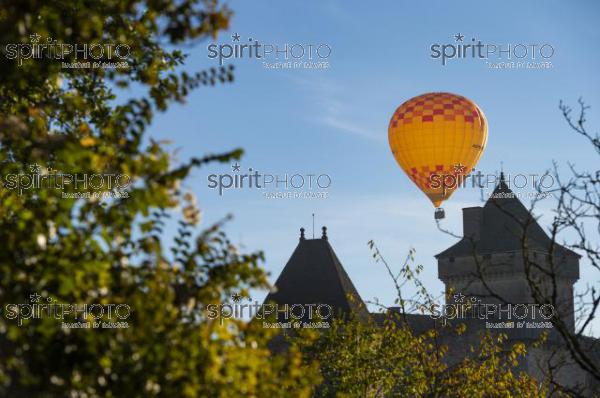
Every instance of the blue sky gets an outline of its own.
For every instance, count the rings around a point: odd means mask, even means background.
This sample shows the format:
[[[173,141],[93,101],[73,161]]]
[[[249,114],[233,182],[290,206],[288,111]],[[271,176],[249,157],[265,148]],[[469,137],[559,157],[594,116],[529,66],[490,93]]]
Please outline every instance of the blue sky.
[[[235,83],[194,91],[185,105],[178,105],[157,117],[148,134],[156,139],[170,139],[179,159],[242,147],[247,151],[240,165],[271,173],[327,173],[332,179],[328,199],[265,199],[258,190],[232,190],[221,196],[207,187],[207,175],[231,172],[229,165],[215,165],[195,171],[186,185],[197,194],[206,226],[231,212],[235,218],[226,228],[231,238],[247,250],[264,249],[267,269],[273,283],[296,246],[301,225],[311,231],[311,213],[316,213],[316,226],[328,225],[329,239],[364,300],[377,298],[391,305],[394,297],[393,286],[382,266],[373,262],[366,242],[373,238],[389,261],[399,266],[410,247],[416,248],[416,262],[424,265],[424,281],[433,293],[441,292],[434,255],[455,241],[437,230],[433,218],[433,206],[397,166],[387,144],[387,124],[396,107],[413,96],[432,91],[449,91],[473,99],[486,114],[489,124],[489,141],[478,168],[491,174],[499,170],[501,160],[507,173],[543,173],[556,161],[564,168],[568,160],[583,168],[597,169],[597,156],[584,140],[569,132],[557,108],[560,98],[574,104],[580,95],[593,106],[588,116],[589,126],[600,126],[599,28],[600,4],[591,0],[577,2],[578,7],[564,1],[510,1],[487,3],[484,8],[477,1],[379,2],[334,1],[302,2],[229,2],[235,13],[229,31],[218,38],[217,43],[232,43],[231,34],[238,33],[244,41],[251,37],[263,43],[326,43],[332,49],[327,70],[269,70],[256,60],[235,59]],[[447,66],[429,57],[432,43],[452,44],[457,33],[493,44],[548,43],[555,49],[550,70],[491,70],[479,59],[450,60]],[[459,234],[462,230],[460,208],[481,204],[479,190],[462,189],[444,205],[447,216],[443,225]],[[207,57],[207,42],[183,49],[190,55],[186,70],[195,71],[217,65]],[[583,270],[582,279],[596,284],[599,275]],[[551,208],[551,201],[544,201],[540,210]]]

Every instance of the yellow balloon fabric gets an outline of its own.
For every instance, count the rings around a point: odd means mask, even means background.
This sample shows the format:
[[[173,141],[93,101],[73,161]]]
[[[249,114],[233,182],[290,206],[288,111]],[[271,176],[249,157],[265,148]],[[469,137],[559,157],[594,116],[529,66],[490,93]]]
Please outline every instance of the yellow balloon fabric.
[[[487,142],[487,122],[481,109],[472,101],[464,97],[449,93],[428,93],[410,99],[397,108],[390,121],[388,135],[390,147],[397,162],[413,182],[426,194],[437,208],[443,201],[449,198],[459,185],[460,181],[471,172],[482,154]]]

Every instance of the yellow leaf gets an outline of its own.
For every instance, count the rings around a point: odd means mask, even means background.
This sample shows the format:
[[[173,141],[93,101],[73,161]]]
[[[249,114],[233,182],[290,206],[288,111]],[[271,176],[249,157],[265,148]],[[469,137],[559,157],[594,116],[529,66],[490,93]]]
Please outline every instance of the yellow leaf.
[[[87,147],[95,145],[95,140],[93,137],[87,136],[89,137],[84,137],[80,139],[80,143],[82,146]]]

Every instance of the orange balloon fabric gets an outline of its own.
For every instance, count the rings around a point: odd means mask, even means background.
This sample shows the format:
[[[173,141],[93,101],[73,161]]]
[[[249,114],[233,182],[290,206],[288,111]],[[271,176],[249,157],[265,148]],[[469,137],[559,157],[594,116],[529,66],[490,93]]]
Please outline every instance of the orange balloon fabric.
[[[388,130],[389,145],[397,162],[409,177],[428,197],[436,207],[449,198],[459,185],[459,181],[469,174],[477,163],[486,146],[488,133],[487,122],[481,109],[472,101],[462,96],[449,93],[428,93],[410,99],[398,107],[391,118]]]

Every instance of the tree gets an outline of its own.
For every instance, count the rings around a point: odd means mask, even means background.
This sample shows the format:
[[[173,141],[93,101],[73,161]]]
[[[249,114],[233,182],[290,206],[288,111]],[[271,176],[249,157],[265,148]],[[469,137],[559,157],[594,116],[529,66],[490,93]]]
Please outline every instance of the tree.
[[[261,253],[240,254],[222,232],[220,223],[195,233],[200,217],[193,195],[180,186],[193,167],[240,158],[240,149],[174,164],[166,146],[144,135],[156,111],[166,111],[173,102],[183,102],[190,90],[233,81],[231,66],[191,74],[181,70],[186,57],[175,45],[203,40],[227,28],[232,12],[215,1],[80,0],[69,2],[25,1],[3,3],[0,10],[3,61],[0,68],[0,172],[3,186],[0,190],[0,300],[3,304],[0,320],[0,395],[15,397],[48,396],[94,397],[139,396],[231,397],[248,396],[308,396],[313,379],[310,367],[298,370],[299,355],[293,350],[274,359],[266,348],[269,332],[240,321],[226,320],[223,327],[203,310],[209,304],[217,305],[234,292],[247,295],[248,289],[267,286],[264,272],[260,269]],[[72,329],[62,323],[115,321],[115,314],[75,311],[63,316],[26,314],[35,304],[60,306],[64,304],[122,306],[122,328]],[[166,219],[175,219],[180,228],[172,246],[161,239]],[[122,99],[115,91],[136,85],[143,93],[139,98]],[[118,187],[108,186],[111,175]]]
[[[600,236],[600,169],[581,172],[573,162],[568,164],[570,175],[566,176],[560,172],[559,165],[555,162],[551,171],[556,185],[548,189],[538,188],[539,193],[554,199],[552,223],[548,231],[550,236],[549,265],[545,267],[537,257],[531,256],[527,244],[530,233],[527,223],[522,223],[523,260],[526,268],[533,273],[543,270],[544,278],[528,277],[528,283],[534,299],[536,303],[550,303],[558,307],[562,304],[559,289],[563,263],[561,258],[554,254],[554,247],[561,245],[582,255],[587,267],[594,271],[600,271],[600,248],[597,243]],[[560,336],[563,344],[560,351],[566,351],[566,359],[563,363],[575,363],[587,377],[587,382],[600,387],[600,341],[588,335],[593,332],[592,321],[597,318],[600,302],[600,295],[594,283],[587,283],[583,291],[576,292],[574,313],[560,313],[552,319],[553,326]],[[573,119],[572,108],[561,101],[559,108],[570,129],[588,141],[591,150],[600,156],[600,137],[588,131],[586,124],[586,114],[589,108],[582,99],[578,99],[579,111]],[[557,389],[566,391],[573,395],[585,396],[590,395],[589,386],[566,386],[564,382],[555,381],[554,384]],[[530,211],[534,212],[540,198],[531,202]],[[571,317],[575,319],[575,326],[569,321]]]
[[[548,390],[537,381],[518,369],[518,361],[525,353],[524,344],[516,344],[506,351],[504,347],[505,336],[483,335],[481,341],[473,345],[473,354],[452,365],[446,360],[447,346],[440,343],[438,331],[432,329],[420,335],[414,334],[408,326],[401,321],[401,314],[386,320],[383,325],[367,324],[356,321],[334,324],[317,343],[307,345],[305,357],[319,361],[323,377],[327,381],[317,396],[360,397],[380,397],[384,396],[419,397],[545,397]],[[456,332],[462,332],[460,327]]]

